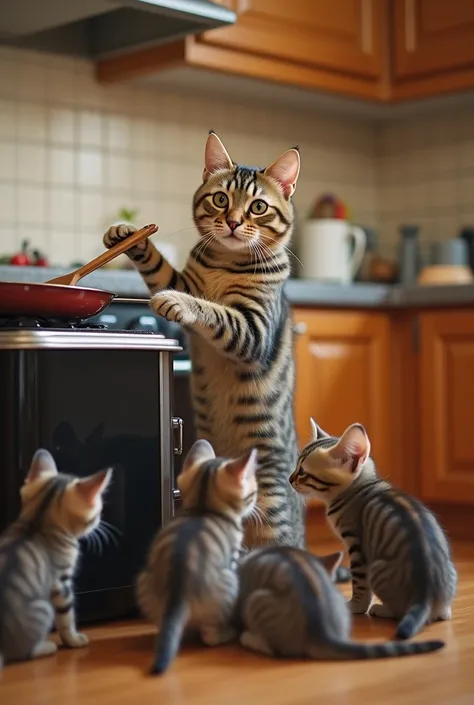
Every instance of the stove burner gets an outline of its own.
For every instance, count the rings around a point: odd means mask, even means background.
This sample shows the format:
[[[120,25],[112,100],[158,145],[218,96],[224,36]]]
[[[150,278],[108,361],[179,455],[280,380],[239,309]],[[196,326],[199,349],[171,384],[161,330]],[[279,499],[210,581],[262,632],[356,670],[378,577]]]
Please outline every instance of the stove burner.
[[[108,327],[104,324],[99,324],[83,321],[70,322],[48,318],[16,316],[4,317],[0,318],[0,329],[42,329],[46,328],[50,329],[81,330],[104,330]]]

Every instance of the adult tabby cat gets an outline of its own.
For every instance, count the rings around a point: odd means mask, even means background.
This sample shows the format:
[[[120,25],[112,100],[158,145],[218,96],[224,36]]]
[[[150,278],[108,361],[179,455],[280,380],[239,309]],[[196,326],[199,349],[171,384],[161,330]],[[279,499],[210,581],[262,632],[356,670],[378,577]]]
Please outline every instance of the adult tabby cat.
[[[230,623],[238,588],[236,566],[242,544],[243,534],[242,519],[254,510],[257,495],[256,468],[256,451],[252,450],[237,459],[216,458],[213,448],[207,441],[198,439],[189,451],[177,480],[182,497],[182,510],[158,534],[150,549],[147,563],[137,582],[138,601],[143,614],[159,628],[152,674],[164,673],[177,653],[184,630],[188,627],[199,630],[202,640],[211,647],[232,639],[235,635]]]
[[[329,575],[334,573],[343,553],[335,553],[320,559],[301,549],[289,547],[272,547],[255,551],[248,555],[239,568],[240,587],[236,610],[237,620],[242,631],[240,641],[243,646],[270,656],[322,659],[371,659],[420,654],[438,650],[444,646],[443,641],[431,641],[415,643],[393,642],[374,644],[363,644],[350,641],[351,625],[351,614],[345,598],[334,585]]]
[[[378,477],[374,462],[370,456],[370,442],[364,427],[359,424],[350,425],[339,439],[328,435],[313,422],[313,439],[301,453],[295,470],[289,480],[298,492],[315,495],[326,503],[328,520],[346,545],[349,552],[353,587],[353,595],[349,605],[353,614],[368,613],[373,616],[399,620],[396,632],[396,638],[407,639],[416,634],[428,622],[451,618],[451,606],[457,587],[457,573],[452,560],[449,544],[435,517],[421,502],[394,488],[386,481]],[[371,604],[374,592],[383,604]]]
[[[184,326],[188,332],[193,369],[191,385],[198,438],[209,439],[218,455],[235,457],[253,447],[258,449],[258,504],[261,521],[248,521],[245,539],[246,547],[272,544],[304,546],[303,502],[287,481],[297,459],[297,446],[293,413],[294,370],[292,350],[293,338],[291,316],[282,288],[291,271],[286,248],[293,230],[294,214],[292,199],[300,169],[298,149],[290,149],[264,169],[239,166],[232,161],[218,136],[211,131],[206,142],[203,182],[194,195],[193,215],[200,237],[181,273],[176,272],[148,240],[127,252],[152,294],[151,306],[157,313]],[[108,248],[137,229],[127,223],[110,227],[103,239]]]
[[[48,451],[40,449],[35,454],[21,491],[21,511],[19,517],[0,538],[0,663],[35,658],[52,654],[57,650],[56,644],[46,639],[55,619],[61,642],[67,647],[82,647],[88,644],[88,637],[76,630],[72,581],[79,553],[79,538],[93,531],[100,521],[102,506],[101,496],[110,479],[111,470],[103,471],[82,479],[58,472],[55,462]]]

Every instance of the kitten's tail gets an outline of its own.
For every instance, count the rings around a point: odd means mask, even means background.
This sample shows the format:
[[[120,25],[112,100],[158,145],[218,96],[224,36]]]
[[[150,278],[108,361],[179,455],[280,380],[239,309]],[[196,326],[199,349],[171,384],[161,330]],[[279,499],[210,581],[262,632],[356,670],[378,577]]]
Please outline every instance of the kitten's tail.
[[[370,644],[365,644],[353,642],[345,642],[337,640],[332,640],[329,644],[323,645],[316,645],[311,648],[309,655],[313,658],[319,660],[352,660],[375,659],[407,656],[432,652],[439,650],[445,646],[444,642],[440,640],[435,640],[420,642],[390,642]]]
[[[414,636],[424,625],[428,619],[431,607],[429,603],[425,602],[421,602],[413,605],[408,611],[398,624],[395,635],[397,639],[408,639]]]
[[[187,608],[185,603],[181,596],[176,597],[171,596],[164,613],[160,630],[156,637],[155,656],[155,660],[151,669],[151,674],[156,675],[164,673],[174,659],[178,651],[185,626]]]
[[[1,652],[0,655],[0,671],[1,671],[4,665],[4,658]]]

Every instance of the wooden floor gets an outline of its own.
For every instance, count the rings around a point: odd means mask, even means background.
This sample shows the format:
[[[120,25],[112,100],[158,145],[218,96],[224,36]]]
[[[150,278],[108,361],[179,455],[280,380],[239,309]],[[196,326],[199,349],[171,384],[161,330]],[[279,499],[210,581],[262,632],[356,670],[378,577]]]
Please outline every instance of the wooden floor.
[[[433,654],[372,662],[309,663],[276,661],[250,654],[235,646],[212,649],[195,647],[185,649],[165,676],[156,678],[147,675],[153,644],[153,629],[141,623],[123,624],[89,629],[91,643],[88,648],[79,650],[61,650],[56,656],[27,663],[7,666],[0,674],[0,704],[5,705],[133,705],[279,705],[309,705],[330,702],[353,705],[474,705],[474,544],[456,544],[454,551],[460,574],[460,585],[452,622],[430,625],[421,636],[446,639],[446,649]],[[393,635],[393,624],[360,616],[355,621],[354,636],[359,639],[384,640]]]

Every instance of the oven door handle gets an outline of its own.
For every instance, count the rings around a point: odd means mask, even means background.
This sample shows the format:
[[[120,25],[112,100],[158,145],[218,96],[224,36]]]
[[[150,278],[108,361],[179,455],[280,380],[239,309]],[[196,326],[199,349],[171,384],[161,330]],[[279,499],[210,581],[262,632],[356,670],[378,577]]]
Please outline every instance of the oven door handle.
[[[181,455],[183,451],[183,420],[178,417],[173,417],[172,420],[173,435],[174,441],[174,455]]]

